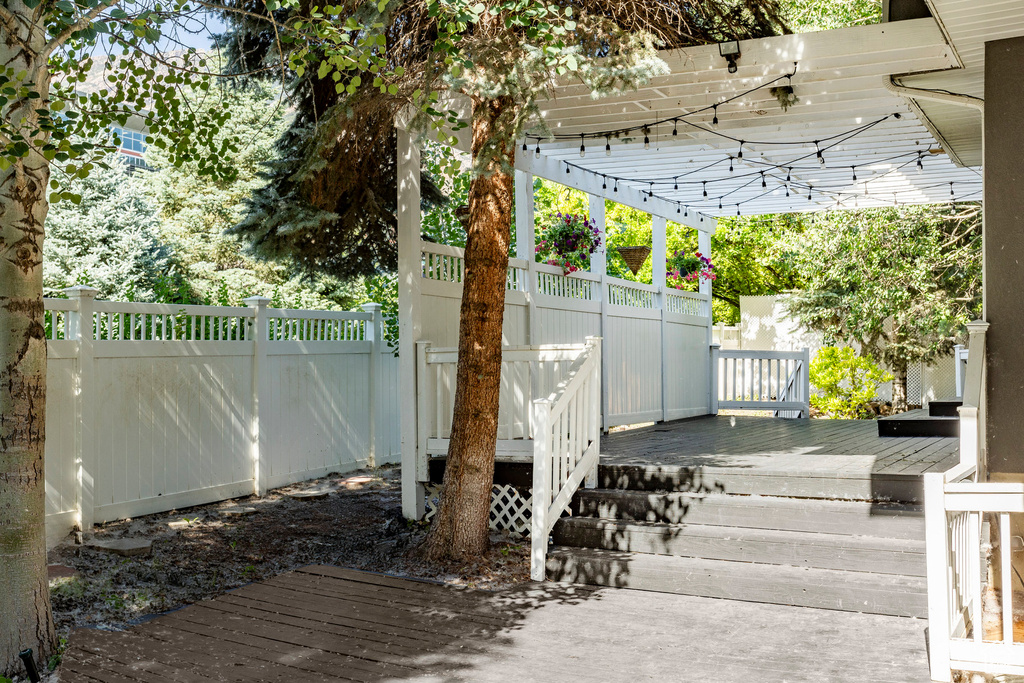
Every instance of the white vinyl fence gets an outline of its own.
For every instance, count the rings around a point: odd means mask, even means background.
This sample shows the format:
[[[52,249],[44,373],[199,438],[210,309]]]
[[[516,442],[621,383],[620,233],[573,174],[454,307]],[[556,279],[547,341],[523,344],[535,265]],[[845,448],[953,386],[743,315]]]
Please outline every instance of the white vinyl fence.
[[[777,417],[796,418],[810,418],[809,349],[794,352],[743,350],[725,350],[713,346],[711,351],[712,361],[712,411],[717,413],[719,409],[758,410],[772,410]]]
[[[197,505],[250,494],[329,473],[399,459],[397,360],[382,342],[379,305],[368,304],[362,312],[299,311],[268,308],[268,298],[246,299],[247,307],[188,306],[95,301],[95,290],[79,286],[68,290],[69,298],[45,300],[48,353],[46,444],[47,532],[52,544],[77,524],[86,528],[95,523]]]
[[[505,304],[503,343],[509,348],[580,344],[589,336],[602,337],[603,427],[704,415],[709,412],[709,335],[711,308],[709,295],[653,286],[581,271],[566,277],[560,268],[521,259],[510,259]],[[463,249],[421,241],[421,276],[422,340],[429,340],[435,348],[455,348],[458,343],[458,326],[464,268]]]

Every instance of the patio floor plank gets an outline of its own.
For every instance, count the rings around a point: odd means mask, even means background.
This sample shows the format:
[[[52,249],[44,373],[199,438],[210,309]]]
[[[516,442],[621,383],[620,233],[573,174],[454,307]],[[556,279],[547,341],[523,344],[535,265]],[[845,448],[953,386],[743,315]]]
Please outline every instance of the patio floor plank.
[[[465,590],[331,567],[309,567],[168,614],[120,633],[81,629],[73,634],[62,664],[63,680],[108,683],[139,683],[360,681],[366,683],[390,681],[671,681],[858,682],[866,680],[917,683],[928,680],[922,620],[605,588],[585,588],[548,583],[526,585],[498,593]],[[290,604],[281,602],[288,594],[296,597]],[[490,620],[473,618],[486,613]]]

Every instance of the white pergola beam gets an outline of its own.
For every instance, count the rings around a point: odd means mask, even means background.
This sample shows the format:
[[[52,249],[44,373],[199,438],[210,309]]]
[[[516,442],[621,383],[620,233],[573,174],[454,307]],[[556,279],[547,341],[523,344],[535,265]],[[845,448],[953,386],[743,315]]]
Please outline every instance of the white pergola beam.
[[[676,211],[681,208],[675,202],[671,202],[655,197],[649,197],[644,201],[646,194],[621,182],[616,193],[613,182],[608,182],[606,189],[600,175],[574,168],[567,175],[565,162],[548,158],[542,155],[538,160],[532,153],[518,153],[516,159],[516,169],[611,201],[703,231],[714,233],[714,221],[700,219],[692,209],[687,217]]]

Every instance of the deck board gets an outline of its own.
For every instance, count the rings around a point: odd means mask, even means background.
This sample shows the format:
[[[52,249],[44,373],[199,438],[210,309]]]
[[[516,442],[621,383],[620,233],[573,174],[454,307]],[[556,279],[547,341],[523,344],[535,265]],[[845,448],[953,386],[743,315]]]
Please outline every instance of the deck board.
[[[955,438],[931,437],[878,438],[876,422],[867,420],[817,420],[783,419],[737,416],[714,416],[675,421],[637,429],[611,433],[602,439],[601,464],[634,464],[688,467],[730,467],[752,470],[807,473],[858,472],[878,475],[919,474],[938,464],[954,464],[958,456],[958,444]]]
[[[62,664],[63,679],[94,683],[293,682],[476,681],[681,681],[848,682],[870,680],[918,683],[927,679],[923,620],[605,588],[533,583],[498,593],[472,591],[331,567],[310,567],[185,608],[121,632],[78,630],[72,636]]]

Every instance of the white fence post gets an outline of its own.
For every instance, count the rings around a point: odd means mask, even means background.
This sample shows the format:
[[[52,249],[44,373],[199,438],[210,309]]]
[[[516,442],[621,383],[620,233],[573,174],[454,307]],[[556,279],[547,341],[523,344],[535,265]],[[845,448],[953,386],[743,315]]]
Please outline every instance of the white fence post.
[[[928,613],[928,649],[931,680],[946,682],[951,681],[949,641],[950,635],[950,613],[948,575],[949,550],[947,520],[944,502],[944,473],[925,473],[924,478],[924,488]]]
[[[802,417],[806,419],[810,419],[810,387],[809,376],[810,354],[810,348],[803,348],[802,373],[799,379],[799,383],[801,394],[801,399],[804,404],[802,411]]]
[[[546,399],[537,399],[533,401],[534,422],[532,508],[531,533],[531,578],[535,581],[544,581],[546,573],[546,557],[548,537],[548,512],[551,501],[551,480],[552,476],[550,459],[551,402]]]
[[[710,349],[710,359],[709,406],[709,415],[717,415],[719,411],[719,368],[720,344],[711,344]]]
[[[68,338],[78,342],[76,376],[77,386],[75,442],[77,466],[76,479],[78,490],[77,500],[79,529],[84,532],[90,532],[94,523],[95,495],[95,478],[97,474],[95,420],[96,401],[93,395],[95,378],[93,365],[94,347],[94,302],[99,290],[86,286],[76,286],[64,290],[69,299],[78,301],[78,310],[69,313]]]
[[[599,483],[600,445],[600,440],[602,436],[601,421],[602,370],[603,366],[602,349],[603,339],[599,337],[589,336],[585,340],[593,346],[597,364],[596,380],[591,387],[591,394],[589,398],[589,404],[591,412],[591,433],[587,436],[598,444],[598,457],[593,467],[586,477],[584,487],[590,489],[597,488]]]
[[[371,342],[368,370],[369,443],[368,464],[371,468],[376,466],[377,440],[377,404],[379,392],[379,364],[383,332],[381,312],[381,305],[377,303],[368,303],[361,306],[364,311],[371,314],[372,318],[366,323],[365,332],[365,340]]]
[[[267,357],[269,338],[269,327],[267,315],[267,308],[271,300],[265,297],[256,296],[245,299],[244,303],[253,309],[253,321],[252,404],[251,451],[252,455],[254,494],[261,497],[266,494],[266,483],[269,476],[267,459],[269,455],[267,445],[268,436],[261,423],[261,399],[269,395]]]

